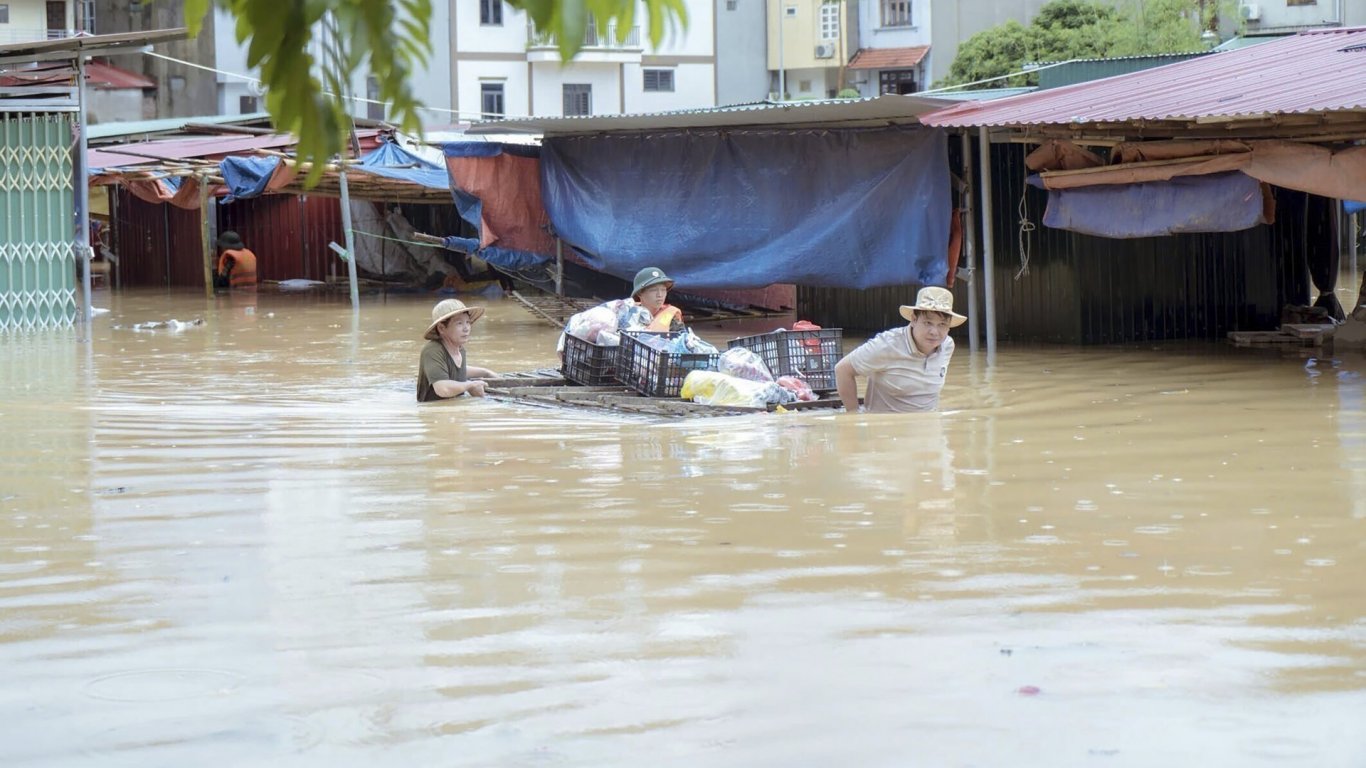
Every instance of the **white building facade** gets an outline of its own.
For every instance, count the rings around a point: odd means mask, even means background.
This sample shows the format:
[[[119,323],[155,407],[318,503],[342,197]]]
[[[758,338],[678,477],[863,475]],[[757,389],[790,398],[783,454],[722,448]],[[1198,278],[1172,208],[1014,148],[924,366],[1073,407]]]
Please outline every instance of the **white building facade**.
[[[688,30],[674,28],[657,47],[652,45],[645,30],[635,25],[622,34],[611,24],[603,35],[590,23],[581,51],[573,61],[563,64],[553,41],[535,30],[523,13],[498,0],[473,0],[453,5],[454,16],[449,16],[450,63],[444,79],[450,90],[446,100],[462,119],[534,116],[605,115],[715,106],[718,97],[714,3],[709,0],[687,0]],[[438,103],[434,95],[426,103]],[[643,5],[636,18],[643,18]]]
[[[91,31],[87,21],[93,21],[92,3],[79,3],[75,0],[0,0],[0,44],[27,42],[38,40],[65,38],[73,35],[78,27]],[[83,11],[85,16],[78,18]]]
[[[651,44],[645,29],[634,25],[620,41],[613,25],[602,35],[590,23],[582,49],[572,62],[562,63],[553,41],[535,30],[524,13],[498,0],[448,0],[434,3],[429,28],[433,50],[429,68],[412,74],[411,87],[424,106],[423,124],[435,126],[502,117],[584,115],[603,115],[716,106],[718,90],[716,8],[728,0],[686,0],[688,27],[668,31],[658,47]],[[250,113],[264,108],[260,86],[229,73],[255,74],[246,67],[246,52],[233,36],[234,23],[222,10],[216,10],[220,104],[222,114]],[[374,81],[362,72],[353,79],[352,96],[378,100]],[[352,110],[353,115],[378,119],[388,117],[384,105],[360,101]],[[635,17],[644,21],[644,6]],[[761,27],[754,34],[762,44]]]

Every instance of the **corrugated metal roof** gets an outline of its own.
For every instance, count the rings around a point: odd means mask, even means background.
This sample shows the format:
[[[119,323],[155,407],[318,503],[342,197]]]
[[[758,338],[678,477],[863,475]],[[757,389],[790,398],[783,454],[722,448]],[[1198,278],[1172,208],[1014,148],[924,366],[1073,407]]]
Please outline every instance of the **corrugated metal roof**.
[[[7,87],[45,85],[74,85],[76,80],[76,69],[74,63],[64,62],[50,62],[39,66],[28,67],[0,72],[0,84]],[[142,89],[155,88],[158,83],[146,76],[96,61],[86,63],[87,84],[93,88],[116,89]]]
[[[871,70],[912,68],[919,64],[929,52],[931,46],[915,46],[898,48],[869,48],[859,50],[851,59],[847,65],[849,69]]]
[[[88,150],[88,166],[93,169],[104,169],[147,164],[157,164],[164,160],[182,160],[250,153],[257,149],[276,149],[293,146],[297,140],[291,135],[270,135],[266,136],[214,136],[198,138],[145,142]]]
[[[1148,70],[987,103],[963,104],[922,117],[926,125],[953,127],[1055,125],[1144,121],[1253,118],[1275,114],[1305,114],[1366,109],[1366,28],[1309,31],[1259,45],[1214,54]]]
[[[506,133],[539,133],[549,136],[556,135],[706,128],[763,127],[824,127],[915,123],[920,116],[949,105],[949,101],[912,95],[884,95],[865,99],[844,99],[789,102],[765,102],[710,108],[638,114],[573,117],[550,117],[501,120],[475,124],[469,130],[469,134]]]
[[[146,76],[108,64],[92,61],[86,64],[87,81],[90,86],[117,89],[149,89],[157,87],[157,82]]]
[[[90,126],[88,135],[91,140],[118,137],[182,131],[187,125],[193,123],[230,125],[256,123],[269,120],[269,114],[265,112],[235,115],[220,115],[166,118],[138,121],[124,121],[98,124]]]

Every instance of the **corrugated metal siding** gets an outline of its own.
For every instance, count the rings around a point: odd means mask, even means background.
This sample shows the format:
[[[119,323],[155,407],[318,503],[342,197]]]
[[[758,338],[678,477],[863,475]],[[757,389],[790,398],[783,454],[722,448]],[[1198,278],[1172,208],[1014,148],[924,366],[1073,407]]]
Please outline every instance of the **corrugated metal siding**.
[[[1141,56],[1122,57],[1106,59],[1092,59],[1064,62],[1053,65],[1039,71],[1039,90],[1043,90],[1125,74],[1183,61],[1191,58],[1210,55],[1206,52],[1196,52]]]
[[[1279,216],[1276,224],[1238,232],[1120,240],[1078,234],[1039,225],[1046,203],[1046,192],[1025,186],[1024,147],[1020,145],[993,146],[994,260],[998,339],[1008,341],[1095,344],[1187,338],[1223,338],[1228,331],[1274,328],[1284,303],[1306,303],[1308,292],[1305,260],[1306,234],[1304,214]],[[1036,226],[1022,240],[1029,253],[1029,272],[1016,279],[1021,264],[1020,201],[1023,192],[1028,220]],[[1292,206],[1297,193],[1277,191],[1278,207]]]
[[[268,195],[258,198],[241,200],[217,206],[218,231],[235,230],[258,258],[257,273],[260,280],[310,279],[325,280],[336,259],[327,247],[329,242],[344,243],[339,200],[312,196]]]
[[[185,210],[166,204],[151,203],[138,199],[122,188],[117,189],[113,227],[115,252],[119,255],[118,278],[120,287],[204,287],[199,216],[198,211]]]
[[[1274,329],[1283,305],[1307,303],[1309,292],[1306,259],[1317,223],[1309,221],[1303,193],[1277,189],[1278,223],[1240,232],[1119,240],[1084,235],[1041,226],[1047,193],[1025,185],[1024,146],[996,144],[993,148],[993,236],[997,334],[1000,342],[1098,344],[1190,338],[1221,339],[1228,331]],[[824,326],[873,331],[900,325],[898,305],[913,303],[917,285],[864,290],[798,287],[798,315]],[[956,310],[966,315],[968,303],[965,284],[959,280],[954,289]],[[1035,227],[1020,240],[1021,193],[1025,201],[1024,215]],[[1017,278],[1024,248],[1029,254],[1029,272]],[[966,325],[953,334],[963,338]],[[984,281],[978,272],[978,291]]]
[[[797,314],[800,319],[806,319],[824,327],[834,327],[867,332],[884,330],[906,323],[899,315],[899,305],[913,303],[920,285],[884,287],[864,290],[797,286]],[[962,282],[954,287],[954,307],[960,314],[966,314],[967,298]],[[957,338],[966,331],[964,327],[952,333]]]

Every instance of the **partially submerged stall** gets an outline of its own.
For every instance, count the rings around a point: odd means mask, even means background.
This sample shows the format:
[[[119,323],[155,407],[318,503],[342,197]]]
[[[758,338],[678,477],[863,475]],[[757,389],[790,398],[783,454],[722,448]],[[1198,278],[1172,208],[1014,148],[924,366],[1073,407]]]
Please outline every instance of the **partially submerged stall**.
[[[92,184],[112,186],[113,249],[118,255],[117,281],[120,286],[157,286],[206,287],[214,233],[234,229],[259,255],[258,273],[264,281],[300,280],[339,283],[346,268],[333,246],[346,241],[341,176],[345,170],[355,244],[349,248],[366,274],[376,280],[442,284],[445,275],[456,271],[435,249],[411,242],[413,231],[447,227],[455,218],[446,170],[399,146],[392,136],[373,129],[356,132],[363,154],[359,159],[329,163],[313,187],[305,186],[306,171],[290,155],[295,139],[286,135],[226,135],[158,140],[91,150]]]
[[[919,285],[947,283],[954,216],[953,191],[944,132],[918,126],[918,116],[947,103],[914,96],[884,96],[871,99],[750,105],[652,114],[500,121],[471,131],[525,132],[542,134],[536,191],[560,254],[541,244],[542,259],[574,259],[595,270],[624,279],[645,265],[659,266],[678,281],[676,289],[724,298],[782,292],[801,311],[794,284],[805,290],[886,288],[907,299]],[[864,327],[879,327],[889,311],[883,305]]]
[[[1338,271],[1337,200],[1366,198],[1366,70],[1366,29],[1313,30],[1252,47],[1222,52],[1150,70],[984,103],[965,103],[924,116],[925,124],[959,130],[976,141],[980,156],[985,274],[988,335],[999,325],[1003,339],[1092,343],[1193,337],[1220,338],[1232,330],[1275,328],[1285,306],[1307,304],[1312,283],[1324,312],[1341,317],[1333,291]]]

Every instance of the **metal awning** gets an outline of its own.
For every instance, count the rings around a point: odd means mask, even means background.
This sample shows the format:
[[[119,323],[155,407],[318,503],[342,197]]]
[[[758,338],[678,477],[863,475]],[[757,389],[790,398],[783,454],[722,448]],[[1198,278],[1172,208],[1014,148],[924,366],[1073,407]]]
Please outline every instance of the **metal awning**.
[[[913,95],[884,95],[870,98],[788,102],[762,102],[712,108],[651,113],[576,117],[547,117],[500,120],[475,124],[468,130],[469,134],[506,133],[539,133],[546,136],[695,129],[750,128],[776,128],[863,127],[918,123],[920,116],[952,105],[957,102]]]
[[[79,35],[71,37],[0,44],[0,65],[7,64],[54,60],[72,60],[80,56],[106,56],[139,52],[142,48],[160,43],[188,39],[188,29],[182,28],[101,35]]]

